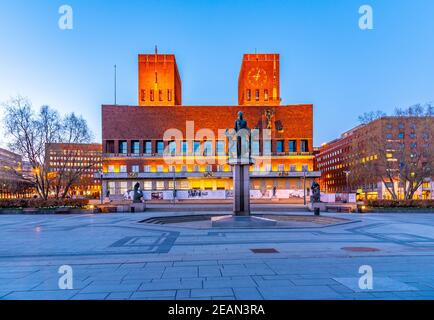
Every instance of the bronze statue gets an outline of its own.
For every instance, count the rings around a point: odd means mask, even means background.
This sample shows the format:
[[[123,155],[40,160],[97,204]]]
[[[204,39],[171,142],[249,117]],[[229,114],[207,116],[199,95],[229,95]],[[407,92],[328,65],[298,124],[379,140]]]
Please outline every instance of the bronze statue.
[[[239,111],[241,112],[238,112],[238,117],[236,121],[235,122],[235,128],[234,128],[236,133],[243,129],[249,130],[247,126],[247,121],[243,119],[243,112]]]
[[[143,192],[140,189],[140,183],[136,183],[134,187],[133,203],[142,203],[143,196]]]
[[[311,186],[312,195],[311,198],[311,202],[314,203],[320,203],[321,201],[321,196],[320,185],[314,180]]]

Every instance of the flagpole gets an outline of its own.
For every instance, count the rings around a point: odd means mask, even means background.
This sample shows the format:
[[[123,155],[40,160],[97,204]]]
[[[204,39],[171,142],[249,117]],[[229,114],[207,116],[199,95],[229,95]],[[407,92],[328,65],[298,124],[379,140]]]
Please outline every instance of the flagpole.
[[[117,66],[115,63],[114,68],[114,104],[117,105]]]

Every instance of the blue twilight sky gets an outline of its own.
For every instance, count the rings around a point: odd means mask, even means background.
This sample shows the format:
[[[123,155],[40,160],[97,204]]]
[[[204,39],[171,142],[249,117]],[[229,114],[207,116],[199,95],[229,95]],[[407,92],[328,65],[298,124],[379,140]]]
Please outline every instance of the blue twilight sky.
[[[366,111],[380,109],[391,113],[395,107],[434,100],[434,0],[245,0],[183,1],[167,0],[118,0],[37,0],[0,0],[0,102],[16,94],[28,96],[36,107],[47,104],[65,113],[74,111],[83,115],[88,121],[98,142],[101,137],[100,104],[113,103],[113,65],[118,64],[118,103],[135,105],[137,101],[137,53],[151,53],[157,43],[160,53],[175,53],[183,82],[183,104],[188,105],[237,104],[237,80],[243,52],[277,52],[281,54],[281,94],[284,104],[313,103],[315,107],[315,144],[319,145],[338,136],[344,131],[357,124],[357,116]],[[64,4],[72,6],[74,14],[74,30],[63,31],[58,28],[58,8]],[[372,5],[374,16],[374,30],[364,32],[358,28],[359,7],[365,4]],[[5,140],[0,134],[0,144],[5,145]]]

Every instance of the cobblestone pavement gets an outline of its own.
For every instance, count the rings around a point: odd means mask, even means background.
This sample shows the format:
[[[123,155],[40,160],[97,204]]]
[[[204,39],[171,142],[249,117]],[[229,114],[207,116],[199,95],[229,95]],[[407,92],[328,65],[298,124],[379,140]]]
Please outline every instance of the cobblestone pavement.
[[[191,229],[178,226],[146,225],[138,222],[152,216],[183,214],[179,212],[152,212],[133,214],[48,216],[0,215],[0,299],[224,299],[434,299],[434,214],[326,215],[351,219],[350,223],[328,226],[270,230],[218,229]],[[59,268],[65,265],[72,266],[73,290],[59,290]],[[359,268],[365,265],[373,268],[373,290],[359,289]],[[254,253],[251,249],[275,249],[278,253]]]

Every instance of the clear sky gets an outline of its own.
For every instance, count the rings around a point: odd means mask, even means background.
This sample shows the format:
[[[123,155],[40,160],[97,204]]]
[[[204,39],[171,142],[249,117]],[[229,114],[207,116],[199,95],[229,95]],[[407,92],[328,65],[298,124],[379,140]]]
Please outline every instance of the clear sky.
[[[366,111],[379,109],[391,113],[395,107],[434,100],[434,1],[430,0],[260,0],[199,0],[195,1],[139,0],[118,1],[112,0],[37,0],[0,0],[0,102],[16,94],[28,96],[36,107],[47,104],[65,113],[74,111],[83,115],[88,121],[98,141],[101,137],[100,105],[113,103],[113,65],[118,64],[118,103],[137,105],[137,53],[153,53],[154,46],[158,45],[159,53],[175,53],[183,82],[183,105],[232,105],[237,103],[237,79],[243,53],[264,52],[276,52],[281,54],[281,94],[284,104],[313,103],[315,107],[315,146],[330,140],[357,124],[357,116]],[[60,30],[58,26],[59,6],[69,4],[74,12],[73,30]],[[359,25],[359,7],[365,4],[373,6],[374,30],[360,30]],[[0,134],[0,141],[4,146],[5,140]]]

